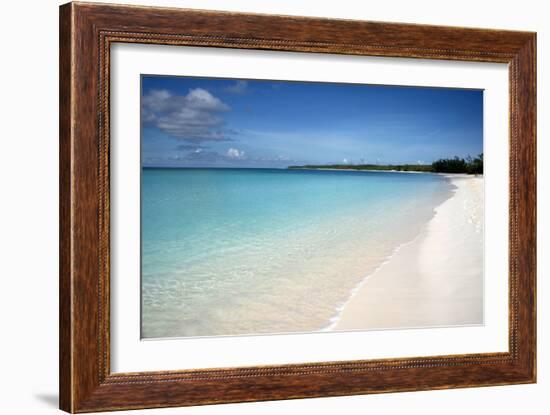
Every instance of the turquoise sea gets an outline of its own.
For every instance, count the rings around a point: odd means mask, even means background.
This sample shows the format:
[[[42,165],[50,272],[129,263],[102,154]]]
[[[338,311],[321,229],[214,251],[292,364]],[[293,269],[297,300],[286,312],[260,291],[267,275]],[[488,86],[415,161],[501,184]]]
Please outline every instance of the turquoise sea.
[[[142,338],[309,332],[329,329],[355,287],[393,254],[399,246],[414,239],[433,215],[436,206],[452,195],[453,187],[445,177],[432,174],[314,170],[254,169],[170,169],[143,168],[142,173],[141,198],[142,298]]]

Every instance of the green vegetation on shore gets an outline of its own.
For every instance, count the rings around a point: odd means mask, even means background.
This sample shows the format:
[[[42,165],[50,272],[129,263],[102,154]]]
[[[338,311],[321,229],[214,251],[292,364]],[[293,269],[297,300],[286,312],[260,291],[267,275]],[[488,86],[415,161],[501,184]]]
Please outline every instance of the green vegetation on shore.
[[[483,174],[483,153],[474,158],[469,156],[464,159],[457,157],[437,160],[430,164],[398,164],[394,165],[366,164],[338,164],[316,165],[289,166],[288,169],[326,169],[349,170],[367,170],[390,171],[401,171],[443,173],[455,173],[478,174]]]
[[[432,165],[420,165],[416,164],[392,165],[364,164],[331,164],[327,165],[314,165],[292,166],[287,167],[290,169],[330,169],[353,170],[369,170],[392,171],[412,171],[433,172]]]

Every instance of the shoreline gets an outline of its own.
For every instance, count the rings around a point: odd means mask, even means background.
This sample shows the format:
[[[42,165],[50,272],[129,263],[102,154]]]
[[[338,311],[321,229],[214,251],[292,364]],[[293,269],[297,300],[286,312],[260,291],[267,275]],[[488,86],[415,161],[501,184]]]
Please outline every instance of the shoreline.
[[[371,169],[355,169],[351,168],[347,169],[331,168],[287,168],[287,170],[297,170],[320,171],[341,171],[368,172],[372,172],[395,173],[403,173],[410,174],[408,173],[417,174],[441,174],[443,173],[438,173],[426,171],[416,171],[408,170],[410,171],[398,170],[393,170]]]
[[[429,171],[399,170],[393,170],[371,169],[355,169],[351,168],[347,169],[331,168],[288,168],[285,170],[297,170],[320,171],[340,171],[347,172],[345,171],[359,172],[392,173],[415,174],[426,174],[443,176],[447,177],[451,179],[456,177],[475,178],[483,178],[482,174],[455,173],[446,173]]]
[[[337,309],[337,314],[322,331],[338,331],[472,325],[483,324],[483,176],[460,174],[445,174],[456,188],[452,196],[434,209],[435,214],[415,238],[397,247],[391,255],[373,272],[367,276],[353,289],[345,303]]]

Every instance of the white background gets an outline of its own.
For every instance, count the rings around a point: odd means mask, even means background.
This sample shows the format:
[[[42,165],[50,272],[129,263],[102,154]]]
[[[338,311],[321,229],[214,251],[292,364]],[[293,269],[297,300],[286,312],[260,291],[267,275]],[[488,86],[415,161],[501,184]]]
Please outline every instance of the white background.
[[[2,333],[0,352],[1,412],[12,414],[31,414],[57,413],[57,321],[58,165],[58,130],[57,1],[43,0],[10,3],[3,4],[1,86],[1,106],[0,177],[3,192],[0,207],[0,275],[3,279],[0,294],[0,310]],[[550,211],[547,181],[550,177],[550,146],[547,141],[549,123],[542,115],[548,112],[549,89],[542,69],[550,63],[548,41],[550,16],[542,1],[497,1],[485,2],[465,0],[460,2],[414,1],[359,2],[354,0],[322,1],[275,0],[251,1],[240,0],[148,1],[133,0],[132,3],[257,12],[495,28],[538,31],[538,107],[539,167],[538,244],[539,384],[530,385],[331,398],[142,411],[142,413],[175,414],[221,414],[340,413],[361,414],[365,413],[460,414],[487,411],[501,414],[546,413],[550,404],[550,362],[547,330],[542,329],[550,323],[548,302],[541,301],[547,294],[549,284],[544,278],[550,271],[548,259],[550,231],[546,212]]]

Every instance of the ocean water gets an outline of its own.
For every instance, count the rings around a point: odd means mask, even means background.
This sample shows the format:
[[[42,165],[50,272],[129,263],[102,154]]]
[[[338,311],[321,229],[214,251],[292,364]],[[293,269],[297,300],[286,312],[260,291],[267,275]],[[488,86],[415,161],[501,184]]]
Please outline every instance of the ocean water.
[[[142,170],[142,282],[142,338],[311,332],[330,329],[354,289],[402,245],[414,239],[433,215],[435,207],[452,195],[453,186],[441,175],[407,173],[262,169],[148,169]]]

